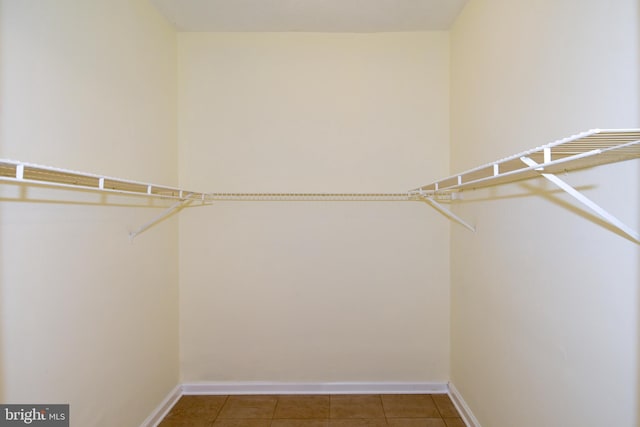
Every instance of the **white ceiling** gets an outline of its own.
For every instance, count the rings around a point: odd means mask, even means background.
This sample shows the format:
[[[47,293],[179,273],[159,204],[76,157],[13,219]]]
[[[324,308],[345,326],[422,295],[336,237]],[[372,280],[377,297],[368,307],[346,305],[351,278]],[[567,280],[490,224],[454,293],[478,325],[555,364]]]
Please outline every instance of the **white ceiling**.
[[[448,30],[467,0],[151,0],[158,10],[180,31],[206,31],[210,32],[223,31],[258,32],[266,31],[281,32],[291,31],[312,32],[388,32],[442,30]]]

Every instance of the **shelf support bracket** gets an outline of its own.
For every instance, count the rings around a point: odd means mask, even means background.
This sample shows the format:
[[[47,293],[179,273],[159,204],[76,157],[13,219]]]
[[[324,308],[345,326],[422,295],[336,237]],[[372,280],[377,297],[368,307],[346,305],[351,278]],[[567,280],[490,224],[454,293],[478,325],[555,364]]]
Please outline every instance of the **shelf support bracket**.
[[[135,230],[130,232],[129,235],[131,242],[137,236],[161,221],[184,208],[194,200],[189,198],[190,194],[185,198],[175,203],[155,217]]]
[[[630,238],[637,243],[640,243],[640,234],[625,224],[613,215],[588,198],[573,187],[553,174],[542,172],[543,168],[542,167],[539,171],[541,175],[581,203],[595,213],[609,224]],[[539,166],[539,164],[530,158],[525,156],[520,158],[522,162],[531,167]]]
[[[471,225],[458,216],[441,204],[436,201],[433,197],[426,196],[425,194],[419,193],[417,194],[428,203],[435,209],[450,219],[456,222],[471,231],[476,232],[475,227]]]

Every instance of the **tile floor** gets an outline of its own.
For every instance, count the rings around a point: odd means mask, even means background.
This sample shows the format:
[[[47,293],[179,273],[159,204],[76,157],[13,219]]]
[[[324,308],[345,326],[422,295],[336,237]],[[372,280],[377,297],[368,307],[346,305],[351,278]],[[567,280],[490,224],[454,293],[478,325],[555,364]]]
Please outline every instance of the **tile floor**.
[[[298,395],[212,396],[182,396],[158,427],[382,427],[466,427],[447,395],[423,395]]]

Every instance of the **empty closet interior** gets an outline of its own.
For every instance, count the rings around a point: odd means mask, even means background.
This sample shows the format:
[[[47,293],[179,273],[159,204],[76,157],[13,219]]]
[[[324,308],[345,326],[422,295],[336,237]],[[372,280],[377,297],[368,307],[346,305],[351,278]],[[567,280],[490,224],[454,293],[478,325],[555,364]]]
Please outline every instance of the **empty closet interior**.
[[[153,426],[180,393],[450,393],[469,427],[640,426],[640,24],[640,7],[635,0],[604,1],[410,0],[359,2],[116,0],[0,1],[0,403],[70,403],[72,426]]]

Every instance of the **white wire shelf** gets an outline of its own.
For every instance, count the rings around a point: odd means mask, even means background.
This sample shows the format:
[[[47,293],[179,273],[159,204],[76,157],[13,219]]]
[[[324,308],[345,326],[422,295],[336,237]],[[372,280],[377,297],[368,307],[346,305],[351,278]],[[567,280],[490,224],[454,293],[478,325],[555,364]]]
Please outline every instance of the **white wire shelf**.
[[[80,190],[105,192],[167,199],[186,200],[202,200],[206,199],[206,193],[185,190],[172,187],[99,175],[71,170],[5,159],[0,159],[0,181],[34,185],[48,186]]]
[[[482,188],[541,176],[549,180],[604,219],[623,234],[640,243],[639,234],[555,175],[559,173],[627,160],[640,158],[640,129],[618,129],[600,130],[596,129],[585,132],[474,168],[404,193],[206,193],[136,181],[5,159],[0,159],[0,181],[31,185],[51,186],[72,189],[113,193],[177,200],[174,204],[154,219],[129,234],[132,238],[195,201],[206,203],[223,201],[424,201],[446,216],[474,232],[476,228],[437,202],[455,200],[455,193],[464,190]]]
[[[415,196],[413,196],[406,193],[209,193],[206,197],[206,201],[414,201],[419,199]]]
[[[48,186],[80,190],[105,192],[168,199],[199,201],[207,202],[222,201],[414,201],[419,199],[415,196],[404,193],[207,193],[187,190],[173,187],[106,176],[66,169],[6,159],[0,159],[0,181],[42,186]],[[444,193],[439,197],[449,199],[448,195]]]
[[[413,201],[418,200],[415,195],[410,195],[406,192],[402,193],[207,193],[148,183],[54,167],[6,159],[0,159],[0,181],[43,186],[48,186],[90,191],[95,191],[169,199],[211,202],[216,201]],[[448,195],[444,193],[438,197],[449,199]]]
[[[615,129],[603,130],[595,129],[544,145],[434,182],[410,191],[409,194],[419,195],[448,217],[469,229],[474,230],[474,227],[433,201],[433,194],[453,193],[469,189],[476,189],[508,183],[541,176],[554,184],[590,210],[594,212],[620,233],[635,242],[640,244],[640,234],[574,188],[555,174],[628,160],[640,158],[640,129]]]
[[[540,176],[541,171],[552,174],[581,169],[632,159],[640,158],[640,129],[626,129],[604,130],[595,129],[560,140],[477,167],[458,174],[447,177],[410,191],[411,194],[432,194],[436,192],[454,192],[469,189],[475,189],[513,182],[534,177]],[[527,165],[521,158],[531,158],[537,165]]]

